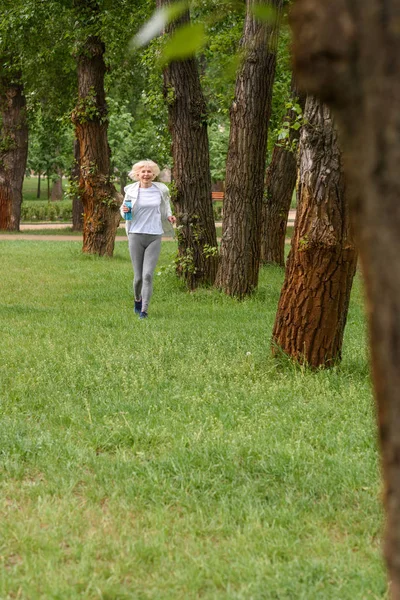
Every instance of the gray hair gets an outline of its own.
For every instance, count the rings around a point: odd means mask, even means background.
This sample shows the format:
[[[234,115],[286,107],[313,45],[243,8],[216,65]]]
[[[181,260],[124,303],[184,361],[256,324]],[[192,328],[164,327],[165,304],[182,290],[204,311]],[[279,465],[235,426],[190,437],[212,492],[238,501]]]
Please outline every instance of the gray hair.
[[[152,170],[153,178],[157,177],[160,173],[160,169],[158,165],[154,161],[146,159],[138,162],[133,165],[131,170],[128,175],[131,179],[135,180],[139,180],[139,173],[142,167],[148,167]]]

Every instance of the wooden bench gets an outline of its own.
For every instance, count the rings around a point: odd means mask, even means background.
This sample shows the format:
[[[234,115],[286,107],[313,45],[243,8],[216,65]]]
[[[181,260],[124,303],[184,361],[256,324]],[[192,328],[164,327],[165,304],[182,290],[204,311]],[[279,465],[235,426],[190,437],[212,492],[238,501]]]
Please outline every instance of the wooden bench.
[[[218,201],[223,201],[224,197],[224,192],[212,192],[212,200],[213,202]]]

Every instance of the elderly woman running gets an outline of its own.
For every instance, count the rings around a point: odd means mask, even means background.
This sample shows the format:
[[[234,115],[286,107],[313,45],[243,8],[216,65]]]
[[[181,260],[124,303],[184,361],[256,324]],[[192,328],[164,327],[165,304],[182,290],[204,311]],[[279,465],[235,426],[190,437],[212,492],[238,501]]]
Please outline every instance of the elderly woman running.
[[[171,211],[169,190],[165,184],[153,181],[158,176],[160,169],[154,161],[144,160],[134,164],[129,176],[137,182],[124,187],[125,194],[124,201],[121,207],[121,214],[126,220],[126,230],[128,237],[129,249],[133,267],[134,277],[133,287],[134,291],[134,310],[142,320],[148,317],[148,308],[153,289],[153,275],[159,256],[161,248],[161,236],[172,229],[172,225],[176,220]]]

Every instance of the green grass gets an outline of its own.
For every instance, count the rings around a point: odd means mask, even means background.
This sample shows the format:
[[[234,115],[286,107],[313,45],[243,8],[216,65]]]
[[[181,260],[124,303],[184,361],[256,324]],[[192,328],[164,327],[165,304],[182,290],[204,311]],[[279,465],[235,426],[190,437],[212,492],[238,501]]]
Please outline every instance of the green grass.
[[[126,243],[117,244],[113,260],[83,255],[75,242],[2,241],[0,269],[2,282],[0,368],[1,427],[0,528],[0,599],[35,599],[234,600],[350,600],[387,598],[380,544],[382,519],[374,411],[368,368],[361,284],[357,278],[352,296],[341,367],[315,373],[271,357],[269,343],[283,272],[272,267],[262,269],[259,291],[241,304],[211,289],[188,294],[169,269],[158,271],[149,320],[139,321],[132,312],[131,269]],[[176,244],[164,243],[159,266],[171,264]]]

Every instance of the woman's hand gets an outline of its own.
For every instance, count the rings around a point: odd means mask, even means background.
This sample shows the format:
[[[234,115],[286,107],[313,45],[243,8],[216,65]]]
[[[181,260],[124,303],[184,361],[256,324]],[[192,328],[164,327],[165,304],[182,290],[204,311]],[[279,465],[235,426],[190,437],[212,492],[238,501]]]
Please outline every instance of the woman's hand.
[[[124,204],[122,206],[122,210],[124,213],[128,213],[131,209],[129,208]]]
[[[174,216],[169,216],[168,219],[168,221],[172,224],[176,223],[176,217]]]

